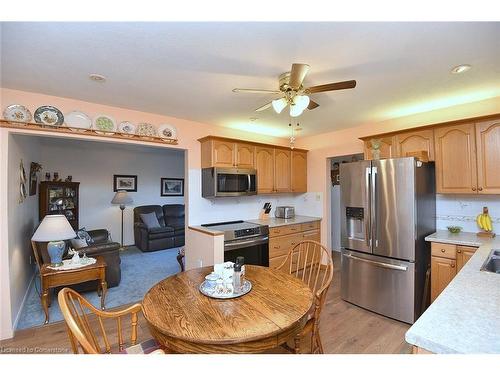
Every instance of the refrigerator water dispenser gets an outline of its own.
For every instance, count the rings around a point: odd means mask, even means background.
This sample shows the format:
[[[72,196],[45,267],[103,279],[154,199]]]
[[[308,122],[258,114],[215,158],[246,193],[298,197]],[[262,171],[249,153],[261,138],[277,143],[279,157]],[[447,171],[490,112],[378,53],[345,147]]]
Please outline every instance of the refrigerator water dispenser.
[[[361,207],[346,207],[346,223],[347,235],[349,239],[354,239],[364,241],[366,237],[365,230],[364,213],[364,209]]]

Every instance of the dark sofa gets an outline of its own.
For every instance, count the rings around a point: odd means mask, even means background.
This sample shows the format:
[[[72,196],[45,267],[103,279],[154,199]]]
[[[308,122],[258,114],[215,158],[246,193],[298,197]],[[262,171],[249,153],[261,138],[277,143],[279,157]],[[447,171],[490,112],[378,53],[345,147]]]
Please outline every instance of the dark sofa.
[[[172,204],[170,205],[155,205],[139,206],[134,208],[134,232],[135,244],[141,251],[146,252],[183,246],[185,242],[185,209],[183,204]],[[154,212],[161,227],[157,228],[148,228],[143,222],[140,215]]]
[[[119,285],[121,278],[121,261],[119,252],[120,244],[116,242],[111,241],[109,233],[106,229],[89,230],[88,232],[94,241],[93,245],[78,249],[82,257],[84,250],[88,257],[102,256],[106,264],[106,279],[108,288],[109,288]],[[39,253],[39,258],[43,264],[50,263],[50,258],[47,251],[47,243],[38,242],[36,247]],[[72,288],[80,292],[96,290],[98,282],[94,281],[75,284]],[[66,250],[63,258],[67,259],[69,256],[67,252],[72,243],[68,240],[66,243]]]

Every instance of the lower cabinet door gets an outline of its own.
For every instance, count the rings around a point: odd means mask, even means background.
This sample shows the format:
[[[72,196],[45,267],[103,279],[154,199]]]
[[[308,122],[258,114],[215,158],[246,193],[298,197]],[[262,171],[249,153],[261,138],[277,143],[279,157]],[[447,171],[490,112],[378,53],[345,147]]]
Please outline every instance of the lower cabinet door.
[[[433,302],[446,287],[456,275],[456,260],[444,258],[433,256],[431,258],[431,302]]]

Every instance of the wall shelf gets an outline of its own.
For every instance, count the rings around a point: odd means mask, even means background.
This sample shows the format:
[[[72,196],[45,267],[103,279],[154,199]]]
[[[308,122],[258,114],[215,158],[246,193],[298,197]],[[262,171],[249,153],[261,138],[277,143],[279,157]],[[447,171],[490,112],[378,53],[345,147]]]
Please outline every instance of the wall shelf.
[[[146,142],[166,145],[178,145],[178,139],[166,139],[159,137],[148,137],[137,135],[127,135],[119,132],[107,133],[101,131],[97,131],[93,129],[82,129],[63,126],[56,127],[35,123],[15,122],[4,120],[0,120],[0,127],[5,128],[20,129],[25,130],[45,132],[62,133],[77,135],[81,135],[93,137],[112,139],[117,139]]]

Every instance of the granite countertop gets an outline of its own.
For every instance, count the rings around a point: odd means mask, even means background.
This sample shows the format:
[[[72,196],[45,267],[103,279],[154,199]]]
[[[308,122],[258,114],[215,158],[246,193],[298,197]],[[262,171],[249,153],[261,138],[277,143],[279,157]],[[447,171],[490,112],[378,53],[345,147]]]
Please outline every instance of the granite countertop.
[[[431,242],[449,243],[452,244],[468,246],[474,246],[478,247],[491,241],[491,239],[486,237],[479,237],[476,233],[470,232],[462,232],[455,234],[451,233],[447,230],[438,230],[438,231],[424,238],[426,241]]]
[[[472,257],[444,290],[425,312],[412,326],[406,333],[405,337],[407,342],[434,353],[500,353],[500,274],[496,274],[480,271],[481,266],[487,258],[492,248],[500,248],[500,239],[471,238],[470,234],[464,233],[454,235],[437,232],[428,240],[443,242],[450,236],[449,242],[473,246],[481,245]]]
[[[297,215],[291,219],[283,219],[272,217],[268,219],[258,219],[244,220],[249,222],[261,225],[268,225],[270,228],[275,227],[294,224],[298,224],[317,221],[322,219],[318,217],[314,217]],[[187,228],[194,230],[214,236],[223,235],[225,232],[218,230],[210,229],[210,227],[206,227],[199,225],[191,225]]]
[[[317,217],[305,216],[297,215],[293,218],[289,219],[283,219],[270,216],[268,219],[264,219],[246,220],[252,223],[263,225],[267,225],[271,228],[276,227],[288,225],[306,223],[321,220],[321,218]]]

